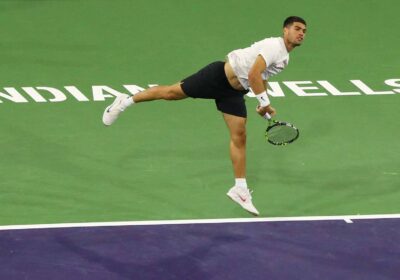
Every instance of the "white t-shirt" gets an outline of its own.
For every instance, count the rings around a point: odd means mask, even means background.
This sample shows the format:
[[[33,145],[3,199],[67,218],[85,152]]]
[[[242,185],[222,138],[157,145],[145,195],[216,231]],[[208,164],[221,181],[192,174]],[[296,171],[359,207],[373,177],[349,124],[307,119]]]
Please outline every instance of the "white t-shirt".
[[[258,55],[262,55],[266,63],[267,67],[262,73],[263,80],[266,80],[282,71],[288,64],[289,60],[289,54],[284,43],[283,38],[279,37],[272,37],[256,42],[247,48],[234,50],[228,54],[228,60],[240,82],[245,89],[249,89],[248,76],[249,72],[255,61]]]

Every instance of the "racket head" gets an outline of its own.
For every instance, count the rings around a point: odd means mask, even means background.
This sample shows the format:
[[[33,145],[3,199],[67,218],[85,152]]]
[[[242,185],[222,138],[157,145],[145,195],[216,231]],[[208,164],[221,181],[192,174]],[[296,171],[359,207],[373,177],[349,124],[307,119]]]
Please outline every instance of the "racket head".
[[[271,119],[265,133],[266,140],[270,143],[274,145],[280,146],[284,146],[288,144],[292,143],[299,138],[299,130],[293,125],[287,122],[276,121]]]

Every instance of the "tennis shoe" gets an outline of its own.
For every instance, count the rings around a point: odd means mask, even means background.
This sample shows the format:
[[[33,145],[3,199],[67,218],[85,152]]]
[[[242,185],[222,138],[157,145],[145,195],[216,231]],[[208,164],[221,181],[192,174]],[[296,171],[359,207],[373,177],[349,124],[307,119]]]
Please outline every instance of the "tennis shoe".
[[[255,207],[252,202],[252,198],[250,190],[246,188],[235,186],[229,190],[227,194],[233,201],[237,203],[244,209],[250,213],[256,216],[260,215],[258,211]]]
[[[124,105],[123,100],[130,97],[129,95],[125,94],[121,94],[115,98],[114,102],[105,109],[102,120],[104,124],[104,125],[109,126],[113,124],[121,113],[126,109],[126,106]]]

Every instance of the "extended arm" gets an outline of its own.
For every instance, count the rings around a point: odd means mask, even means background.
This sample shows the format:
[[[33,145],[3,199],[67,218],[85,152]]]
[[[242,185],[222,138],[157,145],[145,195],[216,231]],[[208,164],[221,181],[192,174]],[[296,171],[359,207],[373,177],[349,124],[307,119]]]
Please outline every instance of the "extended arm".
[[[276,114],[275,113],[275,109],[270,105],[269,99],[266,93],[267,89],[267,81],[262,80],[262,73],[267,67],[266,63],[264,59],[261,55],[258,55],[252,67],[249,72],[248,78],[249,84],[258,99],[260,104],[257,108],[257,112],[263,117],[267,112],[272,115]]]

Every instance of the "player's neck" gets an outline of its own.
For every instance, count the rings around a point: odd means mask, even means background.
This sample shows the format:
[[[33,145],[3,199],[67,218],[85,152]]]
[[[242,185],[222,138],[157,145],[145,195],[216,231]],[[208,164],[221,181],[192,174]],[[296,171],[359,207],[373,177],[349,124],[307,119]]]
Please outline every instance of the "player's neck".
[[[286,38],[283,38],[284,43],[286,47],[286,49],[288,53],[292,51],[295,47],[296,47],[298,46],[289,42],[288,41]]]

